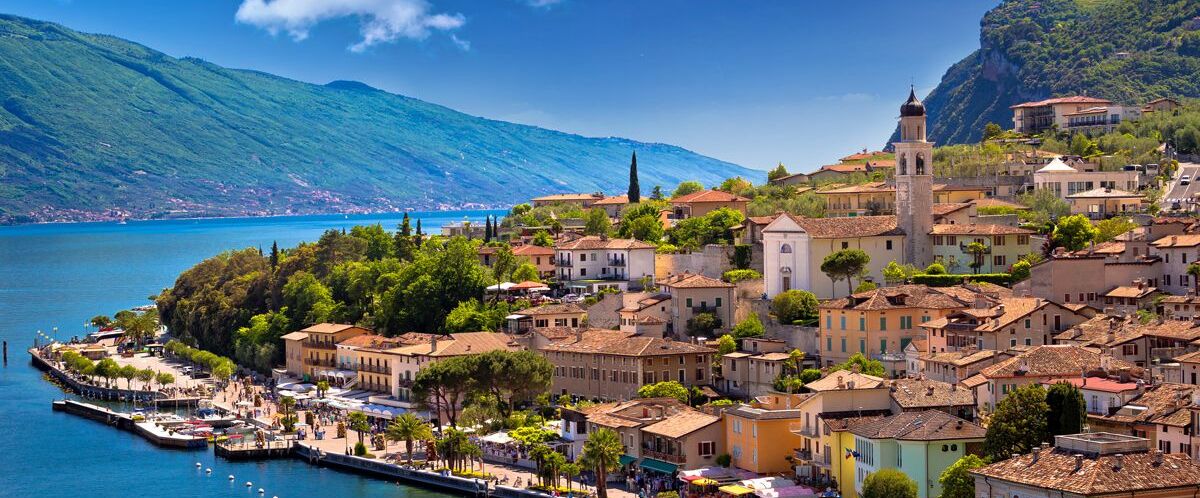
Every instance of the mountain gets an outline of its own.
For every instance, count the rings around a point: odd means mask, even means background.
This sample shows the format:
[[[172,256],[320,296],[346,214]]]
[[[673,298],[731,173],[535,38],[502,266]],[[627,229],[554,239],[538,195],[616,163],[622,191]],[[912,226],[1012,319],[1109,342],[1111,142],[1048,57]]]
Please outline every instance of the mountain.
[[[1130,104],[1143,103],[1156,97],[1200,97],[1200,0],[1006,0],[982,17],[980,48],[948,69],[938,86],[923,101],[932,120],[929,126],[930,139],[944,144],[977,142],[986,124],[992,122],[1012,128],[1011,105],[1057,96],[1083,94]]]
[[[592,138],[472,116],[441,106],[344,80],[318,86],[255,71],[227,69],[195,58],[178,59],[113,36],[83,34],[55,24],[0,14],[0,220],[9,222],[93,219],[117,216],[149,217],[379,211],[506,205],[551,192],[625,192],[631,152],[638,151],[642,186],[672,188],[683,179],[715,184],[730,176],[759,176],[763,173],[664,144],[638,142],[620,138]]]

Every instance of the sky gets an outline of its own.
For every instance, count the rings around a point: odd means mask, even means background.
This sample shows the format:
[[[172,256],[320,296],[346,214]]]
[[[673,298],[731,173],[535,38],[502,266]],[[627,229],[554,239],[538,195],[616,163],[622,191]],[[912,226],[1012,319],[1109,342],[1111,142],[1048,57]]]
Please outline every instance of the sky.
[[[864,148],[879,149],[889,136],[911,83],[922,97],[934,88],[948,67],[978,48],[979,20],[998,0],[815,1],[623,0],[3,0],[0,12],[58,22],[76,30],[120,36],[177,57],[194,56],[227,67],[259,70],[315,84],[349,79],[475,115],[592,136],[615,136],[671,144],[751,168],[768,169],[781,162],[791,171],[807,171]]]

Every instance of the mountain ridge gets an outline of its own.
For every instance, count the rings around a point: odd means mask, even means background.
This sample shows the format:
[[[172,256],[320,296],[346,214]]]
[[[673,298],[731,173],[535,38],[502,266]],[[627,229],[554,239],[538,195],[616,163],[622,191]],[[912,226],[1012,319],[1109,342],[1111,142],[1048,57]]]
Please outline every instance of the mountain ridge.
[[[670,187],[686,179],[713,185],[728,177],[763,173],[670,145],[612,137],[590,137],[481,117],[345,79],[317,85],[251,69],[230,69],[197,57],[173,57],[115,36],[84,34],[54,23],[0,14],[0,222],[71,221],[133,217],[278,215],[503,206],[559,190],[624,192],[630,153],[637,150],[643,185]]]

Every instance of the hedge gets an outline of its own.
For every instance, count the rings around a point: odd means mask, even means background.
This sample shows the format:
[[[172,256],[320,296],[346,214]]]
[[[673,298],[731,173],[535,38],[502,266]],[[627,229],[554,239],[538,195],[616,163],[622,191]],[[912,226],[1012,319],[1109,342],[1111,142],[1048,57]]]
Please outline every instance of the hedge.
[[[945,287],[957,285],[967,282],[985,282],[1003,286],[1010,286],[1013,280],[1011,275],[1007,273],[993,273],[989,274],[916,274],[911,277],[912,284],[922,284],[934,287]]]

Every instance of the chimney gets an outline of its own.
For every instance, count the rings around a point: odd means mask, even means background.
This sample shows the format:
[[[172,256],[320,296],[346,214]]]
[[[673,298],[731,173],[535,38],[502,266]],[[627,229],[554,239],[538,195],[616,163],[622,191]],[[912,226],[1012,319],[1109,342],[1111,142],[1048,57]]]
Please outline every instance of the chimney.
[[[1075,464],[1074,471],[1079,471],[1083,465],[1084,455],[1076,453],[1078,454],[1074,454]]]
[[[1114,455],[1114,461],[1113,466],[1114,470],[1119,470],[1123,467],[1123,463],[1124,455],[1119,453]]]
[[[929,396],[933,396],[935,392],[935,389],[933,385],[929,385],[928,387],[927,385],[927,390],[926,395]]]
[[[1039,460],[1041,448],[1037,447],[1033,447],[1035,448],[1032,448],[1032,462],[1030,463],[1034,463]]]
[[[1153,464],[1157,466],[1162,465],[1163,461],[1163,453],[1161,450],[1155,449],[1152,454],[1153,454]]]
[[[852,390],[853,390],[855,386],[855,382],[853,381],[848,381],[846,384],[846,388]]]
[[[575,336],[576,342],[580,342],[583,340],[583,336],[584,332],[583,328],[577,328],[575,331]]]
[[[837,378],[837,388],[840,389],[845,387],[844,378],[842,375],[838,375]]]
[[[430,349],[430,353],[433,353],[437,351],[437,344],[438,340],[436,334],[432,335],[431,336]]]

